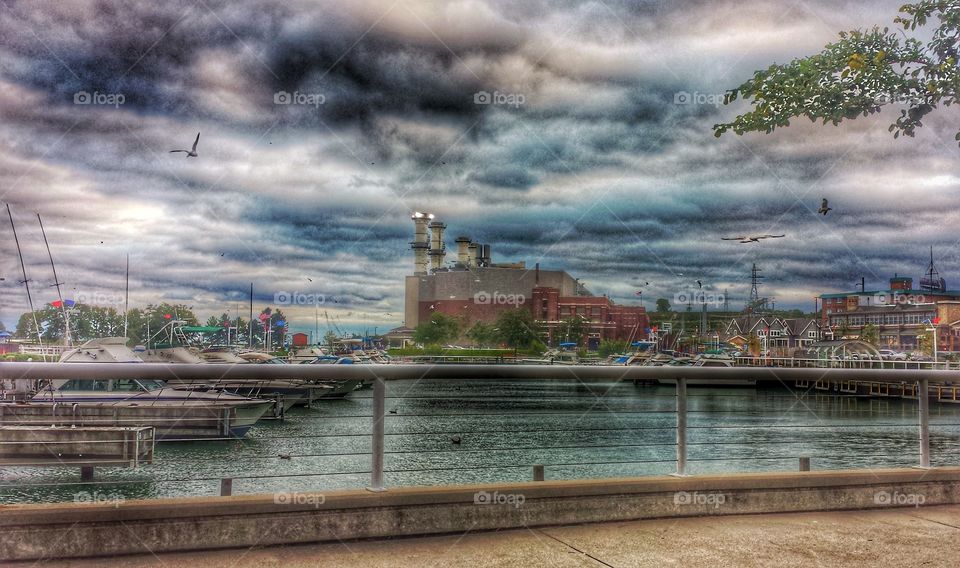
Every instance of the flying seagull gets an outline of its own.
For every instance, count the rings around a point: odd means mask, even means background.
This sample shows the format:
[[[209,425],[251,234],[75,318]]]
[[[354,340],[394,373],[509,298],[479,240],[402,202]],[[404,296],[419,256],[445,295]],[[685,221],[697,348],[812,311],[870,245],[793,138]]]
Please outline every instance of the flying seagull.
[[[784,235],[777,235],[765,234],[763,235],[745,235],[734,237],[728,237],[721,238],[721,240],[732,241],[738,241],[741,243],[745,243],[758,242],[762,239],[773,238],[781,238],[786,236]]]
[[[184,152],[188,158],[191,157],[197,157],[198,155],[197,150],[197,146],[199,141],[200,133],[198,132],[197,136],[194,142],[191,150],[185,150],[179,149],[170,151],[170,153]]]
[[[828,206],[828,202],[827,198],[823,198],[818,213],[823,214],[821,215],[826,215],[832,208]]]

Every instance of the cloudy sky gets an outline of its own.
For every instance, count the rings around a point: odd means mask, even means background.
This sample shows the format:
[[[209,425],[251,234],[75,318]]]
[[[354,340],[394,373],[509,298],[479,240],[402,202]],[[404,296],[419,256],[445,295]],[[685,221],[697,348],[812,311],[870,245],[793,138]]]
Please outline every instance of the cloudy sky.
[[[338,298],[322,306],[350,327],[387,329],[402,322],[402,277],[412,271],[410,212],[430,211],[448,224],[449,250],[460,233],[492,244],[495,261],[520,261],[568,270],[593,290],[625,303],[675,297],[699,278],[711,290],[729,290],[731,306],[742,306],[752,262],[762,267],[778,306],[811,308],[814,294],[852,288],[862,274],[876,288],[895,272],[920,277],[931,244],[950,287],[960,287],[960,224],[955,111],[939,111],[913,139],[894,140],[886,130],[896,110],[834,128],[800,123],[770,135],[712,137],[711,127],[746,107],[716,107],[719,95],[769,64],[815,53],[841,30],[892,24],[899,2],[790,1],[670,2],[464,0],[460,1],[42,1],[3,0],[0,4],[0,201],[11,204],[37,303],[56,298],[35,215],[41,213],[67,295],[106,305],[123,297],[124,255],[131,255],[131,306],[163,301],[188,303],[201,315],[245,309],[249,283],[254,282],[258,310],[284,291]],[[9,224],[3,220],[0,265],[0,319],[10,326],[27,305]],[[788,238],[751,245],[723,242],[718,237],[743,232],[784,232]],[[285,307],[297,329],[313,329],[314,308]],[[168,152],[189,147],[201,131],[198,159]],[[814,213],[824,195],[836,210],[825,219]],[[488,105],[474,102],[481,91],[498,95]]]

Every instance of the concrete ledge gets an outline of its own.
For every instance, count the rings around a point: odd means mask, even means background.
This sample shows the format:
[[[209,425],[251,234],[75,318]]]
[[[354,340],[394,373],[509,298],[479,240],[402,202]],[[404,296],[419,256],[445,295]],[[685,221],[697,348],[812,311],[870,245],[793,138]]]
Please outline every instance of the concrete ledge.
[[[960,467],[927,470],[911,469],[713,475],[684,478],[664,477],[398,488],[381,493],[358,490],[333,492],[131,501],[103,504],[53,504],[0,506],[0,559],[27,560],[195,550],[452,533],[457,532],[672,517],[836,510],[960,503]]]

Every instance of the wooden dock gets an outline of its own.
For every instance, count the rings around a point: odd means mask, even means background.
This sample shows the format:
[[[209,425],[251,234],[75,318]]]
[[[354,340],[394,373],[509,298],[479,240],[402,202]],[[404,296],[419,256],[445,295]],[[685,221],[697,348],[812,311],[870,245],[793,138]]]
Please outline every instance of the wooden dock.
[[[0,465],[40,467],[45,466],[80,466],[82,480],[92,480],[95,466],[132,467],[153,463],[155,440],[155,431],[153,427],[89,427],[22,425],[0,425]]]
[[[801,389],[830,392],[838,394],[874,398],[899,398],[916,400],[920,396],[918,383],[913,382],[891,383],[863,380],[841,380],[821,379],[816,381],[802,380],[794,381],[795,387]],[[929,384],[927,396],[931,402],[960,404],[960,385],[940,384]]]

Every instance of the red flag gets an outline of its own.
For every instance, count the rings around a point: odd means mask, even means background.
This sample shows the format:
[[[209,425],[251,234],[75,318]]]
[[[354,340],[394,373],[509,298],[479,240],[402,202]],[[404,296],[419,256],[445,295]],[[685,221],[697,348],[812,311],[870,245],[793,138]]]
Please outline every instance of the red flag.
[[[932,321],[933,325],[939,325],[940,321],[940,318],[938,317],[934,317]]]
[[[166,314],[164,314],[164,318],[167,319],[171,319],[172,317],[172,315],[168,313]]]

